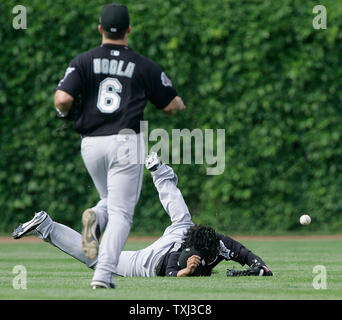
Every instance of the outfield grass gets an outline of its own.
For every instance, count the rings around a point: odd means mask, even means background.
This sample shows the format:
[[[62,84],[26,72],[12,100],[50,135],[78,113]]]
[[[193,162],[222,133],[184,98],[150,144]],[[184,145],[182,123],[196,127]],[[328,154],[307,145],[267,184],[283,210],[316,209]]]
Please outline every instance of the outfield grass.
[[[239,269],[243,267],[233,262],[223,262],[214,269],[214,274],[208,278],[124,278],[120,277],[116,278],[117,290],[91,290],[89,285],[93,272],[82,264],[47,243],[27,243],[18,241],[14,243],[0,243],[0,299],[78,299],[162,300],[217,300],[250,299],[254,300],[271,299],[297,300],[316,299],[342,299],[342,240],[315,240],[243,241],[244,244],[265,260],[274,273],[274,277],[254,277],[226,278],[225,273],[227,267]],[[24,265],[27,270],[27,290],[14,290],[12,282],[15,275],[12,271],[15,265]],[[314,276],[313,269],[317,265],[325,265],[327,272],[327,290],[315,290],[312,284]],[[126,245],[127,251],[146,247],[150,242],[131,242]]]

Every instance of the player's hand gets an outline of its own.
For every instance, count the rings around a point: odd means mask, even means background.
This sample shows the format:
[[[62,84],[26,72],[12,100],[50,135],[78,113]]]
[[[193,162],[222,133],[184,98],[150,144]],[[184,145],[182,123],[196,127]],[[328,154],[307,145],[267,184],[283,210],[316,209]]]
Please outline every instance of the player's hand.
[[[192,256],[188,258],[186,268],[182,269],[177,273],[177,277],[183,277],[190,276],[200,264],[201,262],[201,258],[197,255],[192,255]]]
[[[187,108],[186,107],[181,97],[177,96],[169,103],[169,105],[164,108],[163,111],[165,113],[168,115],[172,115],[178,112],[180,112]]]
[[[182,99],[182,98],[177,96],[176,99],[177,97],[178,103],[178,111],[180,112],[186,109],[186,107]]]
[[[201,263],[201,259],[198,255],[194,255],[190,257],[189,257],[187,261],[187,265],[186,269],[187,269],[189,275],[191,275],[200,264]]]

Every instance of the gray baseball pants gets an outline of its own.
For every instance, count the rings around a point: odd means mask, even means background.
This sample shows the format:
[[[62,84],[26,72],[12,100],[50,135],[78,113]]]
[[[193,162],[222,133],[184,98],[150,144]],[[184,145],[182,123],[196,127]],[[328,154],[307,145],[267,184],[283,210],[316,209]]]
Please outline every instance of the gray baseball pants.
[[[82,139],[81,148],[82,157],[86,167],[95,185],[101,200],[100,207],[104,201],[106,204],[106,210],[102,213],[107,219],[101,243],[99,249],[97,266],[92,279],[109,283],[113,283],[113,275],[117,272],[116,268],[120,254],[123,249],[128,237],[133,219],[134,211],[140,195],[142,182],[143,170],[143,165],[145,156],[144,152],[143,133],[138,134],[132,133],[106,136],[92,137],[86,137]]]
[[[165,210],[171,218],[171,224],[165,231],[161,237],[149,246],[143,249],[135,251],[122,251],[119,257],[114,273],[118,275],[127,277],[142,276],[149,277],[156,276],[156,268],[160,260],[163,256],[171,247],[175,243],[181,243],[186,230],[193,225],[189,211],[187,206],[180,191],[177,187],[177,177],[172,168],[164,164],[160,168],[152,173],[154,183],[158,191],[160,200]],[[98,258],[91,260],[85,257],[81,243],[82,239],[81,234],[68,227],[53,221],[49,216],[42,224],[37,227],[36,234],[41,238],[49,242],[63,251],[84,263],[89,267],[95,268],[95,273],[99,262]],[[93,209],[97,215],[101,230],[105,230],[108,219],[106,200],[102,199]]]

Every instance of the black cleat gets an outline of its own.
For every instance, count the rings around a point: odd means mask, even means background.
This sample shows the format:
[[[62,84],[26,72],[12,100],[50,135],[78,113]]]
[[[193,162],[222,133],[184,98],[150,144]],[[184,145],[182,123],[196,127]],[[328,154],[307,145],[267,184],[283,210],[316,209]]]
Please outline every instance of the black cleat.
[[[13,231],[12,236],[15,239],[19,239],[27,234],[32,231],[42,223],[46,218],[48,216],[46,212],[42,211],[41,211],[37,213],[36,213],[32,220],[29,221],[25,223],[21,224]]]

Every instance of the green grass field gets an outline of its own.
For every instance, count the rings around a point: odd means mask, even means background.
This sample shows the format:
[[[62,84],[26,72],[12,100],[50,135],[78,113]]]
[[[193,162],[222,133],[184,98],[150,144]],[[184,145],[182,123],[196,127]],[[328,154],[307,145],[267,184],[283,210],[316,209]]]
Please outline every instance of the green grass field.
[[[93,271],[64,253],[46,243],[27,243],[18,241],[14,243],[0,243],[0,299],[56,299],[60,300],[107,299],[132,300],[242,300],[247,299],[251,300],[274,299],[278,300],[335,299],[342,300],[342,257],[341,253],[342,241],[337,239],[322,240],[302,239],[304,240],[242,241],[245,245],[263,258],[274,273],[274,277],[253,277],[227,278],[225,274],[227,267],[241,269],[239,264],[232,262],[223,262],[214,269],[215,273],[210,278],[124,278],[120,277],[116,278],[117,290],[91,290],[89,286]],[[317,265],[322,265],[326,267],[327,273],[327,290],[315,290],[312,285],[315,275],[312,268]],[[26,267],[27,273],[27,290],[14,289],[12,283],[15,276],[12,272],[15,265],[22,265]],[[150,242],[128,242],[125,249],[132,250],[146,247]]]

